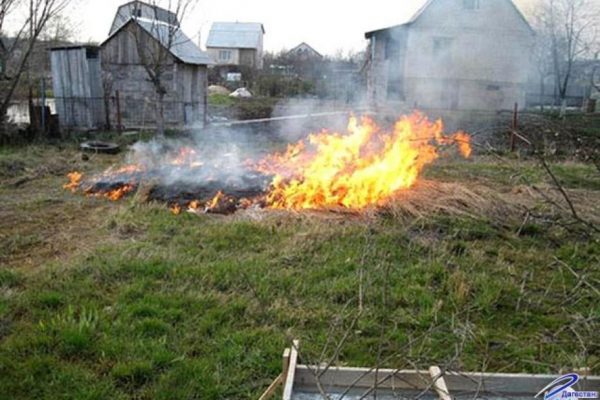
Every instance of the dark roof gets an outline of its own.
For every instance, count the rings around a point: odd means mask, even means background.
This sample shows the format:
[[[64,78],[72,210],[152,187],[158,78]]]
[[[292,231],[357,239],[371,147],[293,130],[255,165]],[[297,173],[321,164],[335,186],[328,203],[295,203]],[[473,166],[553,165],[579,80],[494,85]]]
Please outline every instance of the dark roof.
[[[201,65],[209,65],[214,63],[208,54],[200,49],[190,38],[186,36],[180,28],[157,21],[148,20],[140,18],[131,18],[128,22],[123,25],[100,45],[103,46],[122,30],[131,23],[135,23],[161,44],[164,48],[168,49],[173,56],[180,61],[186,64]],[[170,47],[169,41],[171,32],[173,35]]]
[[[260,23],[221,22],[216,22],[212,24],[206,44],[206,47],[227,48],[257,49],[260,45],[260,41],[265,32],[264,26]]]
[[[85,49],[98,49],[101,47],[97,45],[93,45],[89,44],[91,45],[72,45],[58,46],[52,47],[47,50],[51,51],[70,50]]]
[[[305,42],[303,42],[301,43],[290,50],[289,51],[288,53],[292,53],[294,52],[301,47],[304,46],[308,47],[310,50],[320,57],[322,57],[322,55],[311,46]]]
[[[411,18],[408,22],[402,24],[396,25],[389,27],[371,31],[365,33],[365,38],[370,39],[373,35],[389,30],[411,25],[419,19],[429,6],[431,6],[434,2],[439,0],[427,0],[424,4]],[[522,20],[526,25],[531,32],[535,32],[532,27],[519,9],[512,0],[507,0]]]

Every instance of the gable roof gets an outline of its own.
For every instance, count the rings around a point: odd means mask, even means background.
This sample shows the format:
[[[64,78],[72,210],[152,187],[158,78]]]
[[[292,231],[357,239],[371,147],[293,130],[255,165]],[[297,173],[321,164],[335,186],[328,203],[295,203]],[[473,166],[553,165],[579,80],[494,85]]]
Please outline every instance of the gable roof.
[[[177,14],[170,10],[160,7],[155,4],[151,4],[138,0],[133,0],[119,6],[113,20],[109,34],[109,37],[123,25],[128,22],[131,17],[136,17],[133,13],[134,10],[140,10],[144,14],[144,11],[150,11],[151,15],[140,15],[142,17],[154,19],[175,25],[179,25]]]
[[[178,60],[186,64],[199,65],[210,65],[214,63],[210,56],[199,48],[190,38],[186,36],[180,28],[159,21],[133,17],[118,29],[101,44],[102,47],[108,42],[129,24],[135,23],[156,40]],[[172,33],[172,38],[170,48],[169,45],[169,38]]]
[[[230,48],[255,49],[260,47],[260,42],[262,37],[265,33],[264,26],[260,23],[219,22],[212,23],[212,26],[206,43],[206,47]]]
[[[435,2],[440,0],[427,0],[421,8],[412,16],[408,22],[402,24],[396,25],[389,27],[367,32],[365,34],[365,38],[369,39],[375,34],[384,31],[405,26],[409,26],[415,23],[431,5]],[[525,24],[530,31],[533,33],[535,32],[527,20],[519,9],[512,0],[505,0],[513,7],[515,11]]]
[[[296,52],[299,48],[304,47],[302,46],[306,47],[320,57],[322,57],[322,55],[316,50],[311,46],[305,42],[303,42],[301,43],[290,50],[287,52],[289,53],[287,54]]]

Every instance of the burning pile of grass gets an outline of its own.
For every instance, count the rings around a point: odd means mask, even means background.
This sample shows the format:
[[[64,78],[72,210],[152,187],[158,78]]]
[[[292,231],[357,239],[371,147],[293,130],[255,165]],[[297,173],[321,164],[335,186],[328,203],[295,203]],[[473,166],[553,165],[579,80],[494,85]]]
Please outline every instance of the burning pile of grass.
[[[172,150],[156,152],[140,151],[131,158],[136,162],[121,168],[113,169],[87,180],[78,172],[69,173],[70,181],[63,187],[74,192],[80,191],[87,195],[117,200],[143,187],[146,200],[166,202],[175,215],[183,211],[232,213],[239,209],[262,208],[291,210],[340,209],[360,212],[388,204],[392,198],[407,197],[407,208],[414,191],[413,187],[423,185],[420,176],[424,168],[446,154],[446,150],[455,146],[464,158],[471,155],[470,137],[462,132],[444,135],[442,120],[432,121],[417,111],[411,115],[401,117],[390,130],[380,128],[371,118],[351,118],[346,133],[342,134],[325,130],[289,147],[284,153],[272,154],[259,160],[231,158],[226,154],[217,157],[202,149],[183,147]],[[432,190],[431,194],[435,199],[441,196]]]

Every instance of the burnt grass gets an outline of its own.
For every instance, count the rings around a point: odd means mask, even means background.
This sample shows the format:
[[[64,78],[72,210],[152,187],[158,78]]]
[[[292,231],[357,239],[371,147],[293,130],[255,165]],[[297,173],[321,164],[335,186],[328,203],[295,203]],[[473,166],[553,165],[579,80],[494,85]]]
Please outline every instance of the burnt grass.
[[[74,149],[37,146],[0,151],[0,399],[127,399],[248,399],[257,398],[281,371],[281,353],[293,338],[301,339],[301,359],[308,363],[331,358],[340,339],[350,332],[334,363],[353,366],[374,366],[380,358],[386,368],[410,368],[449,364],[451,370],[550,373],[587,367],[600,374],[599,319],[600,246],[597,238],[534,219],[503,220],[438,214],[409,220],[386,215],[369,217],[260,211],[258,219],[240,213],[229,217],[183,213],[175,217],[163,204],[141,202],[134,195],[116,203],[72,194],[62,189],[68,170],[99,171],[119,160],[119,156],[93,156],[85,163]],[[510,192],[513,175],[491,159],[483,158],[468,162],[444,163],[428,171],[428,178],[460,182],[477,182]],[[572,162],[552,163],[567,188],[584,189],[595,195],[600,188],[594,166]],[[534,161],[522,160],[523,171],[534,184],[548,183]],[[363,312],[356,311],[362,269]]]

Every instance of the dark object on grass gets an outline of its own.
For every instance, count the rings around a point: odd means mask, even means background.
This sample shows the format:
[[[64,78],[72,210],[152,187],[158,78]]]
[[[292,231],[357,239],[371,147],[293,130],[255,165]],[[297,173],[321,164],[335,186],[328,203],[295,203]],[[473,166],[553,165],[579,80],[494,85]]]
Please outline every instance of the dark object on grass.
[[[117,154],[120,150],[119,145],[115,143],[110,142],[92,141],[88,141],[81,144],[80,147],[82,151],[89,152],[109,154]]]
[[[84,161],[89,161],[89,156],[86,154],[82,154],[81,158],[83,162]]]

